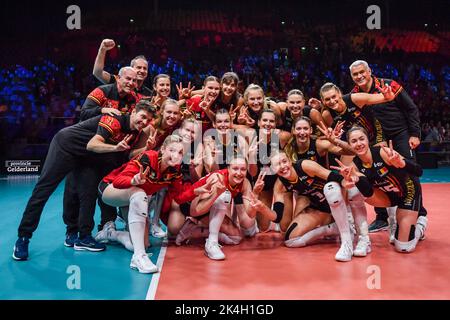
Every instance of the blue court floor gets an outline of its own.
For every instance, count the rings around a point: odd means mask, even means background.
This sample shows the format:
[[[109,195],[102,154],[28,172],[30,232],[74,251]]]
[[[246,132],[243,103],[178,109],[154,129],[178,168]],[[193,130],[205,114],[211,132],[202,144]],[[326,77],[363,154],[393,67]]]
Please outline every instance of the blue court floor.
[[[11,256],[14,243],[17,238],[17,228],[29,197],[36,182],[36,178],[14,178],[12,179],[0,179],[0,203],[2,223],[0,225],[0,299],[43,299],[47,300],[72,299],[143,299],[154,297],[157,281],[149,289],[152,278],[158,276],[141,274],[129,268],[132,253],[119,246],[109,245],[106,251],[98,253],[84,252],[79,252],[64,246],[65,228],[62,218],[62,206],[63,184],[60,185],[47,204],[44,211],[38,228],[30,242],[30,257],[28,261],[18,262],[12,260]],[[421,180],[424,183],[441,183],[450,182],[450,167],[431,170],[426,170]],[[162,244],[161,240],[152,238],[151,259],[156,264],[160,253]],[[99,219],[99,212],[96,212],[96,223]]]
[[[76,251],[63,245],[65,234],[65,226],[62,219],[62,208],[63,184],[60,185],[47,204],[42,215],[39,226],[30,242],[30,257],[28,261],[13,261],[11,257],[14,244],[17,238],[17,228],[29,197],[36,182],[36,178],[22,179],[0,180],[0,205],[2,219],[0,237],[0,299],[145,299],[147,294],[152,276],[141,274],[129,268],[132,253],[122,247],[114,245],[109,245],[106,251],[95,253],[84,251]],[[152,239],[151,259],[155,264],[161,248],[161,241],[157,239]],[[100,216],[98,210],[95,215],[97,224]]]

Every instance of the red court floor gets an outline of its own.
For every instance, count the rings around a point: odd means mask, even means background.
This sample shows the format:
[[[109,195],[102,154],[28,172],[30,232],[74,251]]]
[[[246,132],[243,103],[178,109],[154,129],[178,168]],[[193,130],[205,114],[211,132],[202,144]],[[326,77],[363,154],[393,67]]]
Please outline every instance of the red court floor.
[[[334,257],[339,243],[325,242],[305,248],[287,248],[282,245],[282,236],[276,233],[258,234],[256,238],[244,241],[240,246],[224,246],[223,250],[228,258],[224,261],[212,261],[203,254],[203,243],[199,241],[187,246],[177,247],[172,243],[168,247],[155,299],[341,299],[450,299],[450,218],[449,214],[450,202],[450,184],[424,184],[425,206],[430,214],[426,241],[421,241],[413,254],[399,254],[388,242],[388,231],[371,234],[373,252],[364,258],[354,258],[350,263],[335,262]],[[368,289],[368,283],[373,284],[373,269],[379,270],[380,288]],[[369,208],[369,221],[373,219],[373,210]]]

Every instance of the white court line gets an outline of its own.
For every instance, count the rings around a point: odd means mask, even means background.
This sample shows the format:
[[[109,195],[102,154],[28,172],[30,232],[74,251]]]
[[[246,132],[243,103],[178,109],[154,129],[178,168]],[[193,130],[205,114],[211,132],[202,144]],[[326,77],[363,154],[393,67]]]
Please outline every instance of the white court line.
[[[152,274],[152,279],[147,293],[146,300],[154,300],[155,298],[156,292],[161,274],[165,256],[166,254],[168,244],[168,240],[164,239],[162,243],[160,251],[156,265],[157,265],[159,272],[153,275]]]

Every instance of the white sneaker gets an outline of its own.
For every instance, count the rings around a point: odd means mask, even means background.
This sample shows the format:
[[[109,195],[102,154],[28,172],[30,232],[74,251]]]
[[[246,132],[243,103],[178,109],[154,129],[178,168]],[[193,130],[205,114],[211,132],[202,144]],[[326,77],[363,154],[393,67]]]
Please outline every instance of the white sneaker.
[[[94,237],[97,242],[102,243],[108,243],[111,239],[111,233],[116,230],[115,222],[114,221],[110,221],[106,223],[105,224],[102,229]]]
[[[191,219],[186,219],[183,225],[179,231],[176,237],[175,243],[179,246],[183,244],[184,242],[188,242],[192,235],[194,229],[198,227]]]
[[[351,260],[353,255],[352,243],[347,241],[342,243],[340,248],[338,252],[336,253],[335,258],[337,261],[346,262]]]
[[[427,217],[425,216],[419,216],[417,220],[416,227],[416,237],[418,237],[420,241],[425,240],[425,232],[427,227],[428,221]]]
[[[359,239],[357,244],[353,252],[353,256],[364,257],[371,252],[371,245],[370,238],[367,236],[359,236]]]
[[[391,217],[388,218],[389,228],[390,235],[389,236],[389,242],[390,244],[394,244],[395,238],[395,233],[397,228],[397,224],[396,222],[395,215],[392,219]]]
[[[221,249],[219,248],[223,247],[217,242],[210,241],[209,239],[206,239],[205,248],[205,255],[207,255],[210,259],[215,260],[224,260],[225,258],[225,256]]]
[[[160,223],[153,224],[155,223],[151,223],[151,235],[156,238],[163,238],[167,236],[167,233],[163,230],[159,224]]]
[[[147,255],[147,254],[143,253],[138,255],[134,254],[131,259],[130,268],[137,270],[141,273],[154,273],[158,272],[158,267],[154,264],[152,262]]]

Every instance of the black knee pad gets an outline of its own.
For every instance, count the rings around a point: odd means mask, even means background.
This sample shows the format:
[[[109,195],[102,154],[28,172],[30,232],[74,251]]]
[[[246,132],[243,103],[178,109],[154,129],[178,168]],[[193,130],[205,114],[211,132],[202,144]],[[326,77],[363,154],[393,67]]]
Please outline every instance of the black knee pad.
[[[287,230],[285,236],[285,241],[289,240],[289,237],[292,232],[298,225],[295,221]]]

